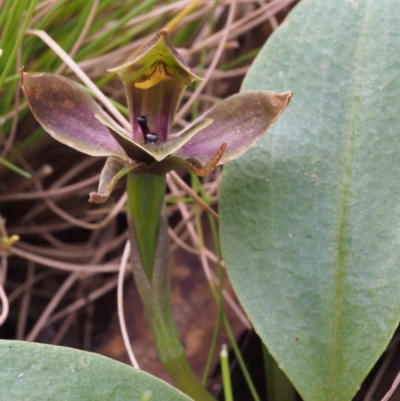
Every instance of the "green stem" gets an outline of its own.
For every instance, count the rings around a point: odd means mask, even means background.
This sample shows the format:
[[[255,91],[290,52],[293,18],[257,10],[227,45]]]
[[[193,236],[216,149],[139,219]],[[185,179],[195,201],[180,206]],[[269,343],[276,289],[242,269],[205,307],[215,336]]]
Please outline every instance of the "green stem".
[[[222,370],[223,387],[224,391],[225,401],[233,401],[233,395],[231,381],[231,377],[229,365],[229,361],[227,348],[225,344],[223,344],[221,353],[220,354],[221,372]]]
[[[297,397],[296,395],[296,391],[291,383],[283,371],[279,367],[265,345],[263,345],[263,353],[266,376],[267,392],[268,396],[268,400],[275,401],[296,401]]]
[[[130,218],[134,223],[134,228],[136,235],[138,247],[142,262],[149,281],[151,279],[155,253],[157,242],[162,207],[164,203],[165,185],[165,176],[157,176],[144,173],[142,174],[128,174],[127,180],[128,206]]]
[[[155,341],[160,361],[178,389],[185,393],[196,401],[215,401],[211,394],[205,389],[188,364],[184,350],[178,336],[172,310],[170,286],[169,249],[168,227],[167,218],[162,212],[165,187],[165,177],[158,177],[147,174],[128,174],[128,218],[132,251],[131,260],[136,285],[147,315]]]

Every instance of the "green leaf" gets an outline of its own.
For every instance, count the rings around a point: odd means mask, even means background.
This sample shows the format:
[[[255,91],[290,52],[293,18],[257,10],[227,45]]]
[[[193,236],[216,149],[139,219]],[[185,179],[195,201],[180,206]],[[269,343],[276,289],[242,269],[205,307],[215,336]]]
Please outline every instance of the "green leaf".
[[[291,104],[276,125],[242,158],[228,165],[224,172],[220,209],[222,245],[229,275],[242,304],[271,353],[299,391],[305,401],[350,400],[388,343],[398,324],[400,315],[400,236],[400,122],[400,80],[398,56],[400,52],[400,9],[392,0],[303,0],[265,45],[242,86],[245,91],[259,89],[294,92]]]
[[[62,347],[16,341],[0,340],[0,359],[1,363],[0,374],[1,391],[0,396],[1,400],[25,401],[30,400],[51,401],[55,400],[72,401],[140,401],[145,398],[146,393],[151,393],[150,401],[190,401],[190,399],[168,384],[142,371],[134,369],[126,365],[96,354]]]

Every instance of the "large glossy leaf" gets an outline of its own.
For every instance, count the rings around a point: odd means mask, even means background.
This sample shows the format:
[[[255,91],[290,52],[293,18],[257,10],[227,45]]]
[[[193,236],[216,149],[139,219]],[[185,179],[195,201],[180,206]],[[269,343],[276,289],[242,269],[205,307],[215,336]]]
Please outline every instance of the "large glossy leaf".
[[[306,401],[350,400],[392,336],[400,317],[400,69],[400,8],[394,0],[303,0],[269,40],[246,77],[243,90],[265,89],[280,92],[290,90],[294,92],[292,102],[273,129],[269,131],[252,150],[240,159],[226,166],[220,203],[222,245],[228,271],[239,298],[265,344]]]
[[[144,400],[157,401],[191,401],[188,397],[164,382],[148,374],[102,356],[69,348],[15,341],[0,340],[0,401],[53,401],[57,400],[68,401],[140,401]]]

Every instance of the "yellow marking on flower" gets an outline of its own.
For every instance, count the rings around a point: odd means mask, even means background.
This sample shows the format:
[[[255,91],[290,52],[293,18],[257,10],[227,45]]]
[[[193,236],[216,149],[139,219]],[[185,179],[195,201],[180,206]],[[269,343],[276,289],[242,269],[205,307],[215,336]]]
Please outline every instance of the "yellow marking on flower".
[[[173,74],[169,70],[165,63],[161,62],[156,62],[158,63],[144,74],[146,76],[145,80],[135,83],[135,87],[141,89],[148,89],[156,85],[161,82],[170,78]]]

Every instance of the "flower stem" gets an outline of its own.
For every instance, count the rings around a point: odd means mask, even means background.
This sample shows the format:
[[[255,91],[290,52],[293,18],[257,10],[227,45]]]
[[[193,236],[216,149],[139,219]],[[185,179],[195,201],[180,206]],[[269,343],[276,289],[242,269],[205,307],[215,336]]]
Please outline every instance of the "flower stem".
[[[144,269],[149,280],[151,280],[156,246],[158,237],[159,225],[162,207],[164,203],[165,187],[165,176],[158,176],[144,173],[142,174],[128,174],[127,183],[129,217],[134,223],[134,228],[137,240],[138,249]]]
[[[179,339],[173,315],[171,300],[170,283],[169,250],[168,225],[166,215],[162,213],[162,207],[164,202],[165,178],[143,174],[136,175],[128,174],[128,219],[130,231],[131,247],[131,260],[135,282],[147,315],[155,341],[160,361],[178,389],[185,393],[196,401],[215,401],[211,394],[205,389],[188,364],[183,347]]]
[[[268,400],[275,401],[295,401],[297,398],[296,394],[296,390],[283,371],[279,367],[277,363],[269,352],[266,346],[262,344],[263,350],[263,354],[266,377]]]

